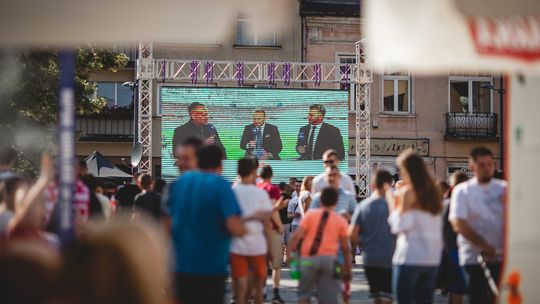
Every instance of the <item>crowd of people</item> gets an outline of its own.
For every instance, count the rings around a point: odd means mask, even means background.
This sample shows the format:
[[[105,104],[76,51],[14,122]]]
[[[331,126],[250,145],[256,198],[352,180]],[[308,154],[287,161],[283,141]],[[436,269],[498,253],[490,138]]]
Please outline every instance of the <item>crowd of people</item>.
[[[374,171],[371,187],[372,195],[360,201],[350,176],[339,170],[339,156],[330,149],[322,155],[322,172],[319,176],[291,177],[287,183],[274,184],[272,166],[259,164],[256,158],[247,156],[237,161],[238,179],[232,184],[222,177],[224,153],[220,146],[204,144],[196,138],[188,138],[175,148],[176,165],[182,174],[170,186],[146,174],[135,174],[131,183],[119,187],[103,182],[88,174],[83,162],[78,164],[74,206],[76,238],[68,244],[60,244],[56,232],[56,199],[58,191],[51,158],[43,155],[40,176],[34,180],[12,172],[17,152],[10,148],[0,150],[0,177],[2,197],[0,208],[0,288],[7,303],[42,303],[55,302],[78,303],[223,303],[230,272],[233,303],[285,303],[280,293],[282,268],[290,264],[292,277],[298,280],[297,295],[298,303],[309,303],[313,297],[320,303],[348,303],[351,296],[352,266],[360,252],[373,303],[431,303],[437,288],[448,294],[449,303],[463,303],[466,294],[470,303],[494,303],[503,254],[503,218],[506,183],[495,178],[494,154],[482,146],[471,151],[470,164],[474,177],[458,172],[453,175],[449,184],[435,180],[421,157],[409,149],[397,158],[400,180],[385,170]],[[31,284],[26,280],[29,272],[35,274]],[[269,275],[272,283],[266,286]]]

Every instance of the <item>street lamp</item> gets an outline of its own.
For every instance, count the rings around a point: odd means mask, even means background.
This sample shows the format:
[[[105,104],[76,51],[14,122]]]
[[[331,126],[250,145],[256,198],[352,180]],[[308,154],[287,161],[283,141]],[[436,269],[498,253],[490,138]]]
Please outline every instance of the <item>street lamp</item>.
[[[504,79],[502,75],[500,78],[500,83],[499,88],[495,88],[492,84],[488,83],[483,83],[480,87],[484,89],[488,89],[497,92],[499,95],[499,114],[500,118],[499,129],[499,147],[500,165],[500,169],[503,173],[504,167],[504,124],[503,126],[504,118],[504,94],[506,93],[504,89]]]

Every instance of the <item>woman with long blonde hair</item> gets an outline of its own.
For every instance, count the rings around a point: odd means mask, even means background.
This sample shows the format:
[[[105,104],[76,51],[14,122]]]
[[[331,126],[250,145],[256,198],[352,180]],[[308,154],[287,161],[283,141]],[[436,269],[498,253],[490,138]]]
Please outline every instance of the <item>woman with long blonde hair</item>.
[[[432,176],[429,172],[422,158],[411,150],[407,150],[398,157],[397,161],[405,186],[397,195],[387,190],[391,213],[389,219],[392,233],[397,235],[396,247],[393,258],[394,269],[393,274],[393,290],[398,303],[414,303],[423,304],[432,302],[438,268],[440,261],[443,247],[442,232],[442,196]]]

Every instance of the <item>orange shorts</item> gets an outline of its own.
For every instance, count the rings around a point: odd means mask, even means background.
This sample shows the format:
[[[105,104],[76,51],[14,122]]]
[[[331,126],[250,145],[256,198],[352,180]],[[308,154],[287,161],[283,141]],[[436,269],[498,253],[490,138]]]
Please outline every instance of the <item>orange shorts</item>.
[[[264,279],[267,275],[266,255],[254,256],[244,256],[231,253],[230,258],[232,278],[238,278],[247,277],[250,269],[254,277]]]

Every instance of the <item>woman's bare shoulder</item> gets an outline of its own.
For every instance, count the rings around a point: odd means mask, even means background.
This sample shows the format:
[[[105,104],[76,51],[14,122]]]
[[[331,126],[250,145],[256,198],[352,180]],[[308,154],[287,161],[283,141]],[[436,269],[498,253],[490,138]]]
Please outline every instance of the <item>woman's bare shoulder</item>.
[[[404,189],[402,193],[403,209],[406,210],[414,208],[417,206],[417,196],[414,190],[407,187],[408,188]]]

